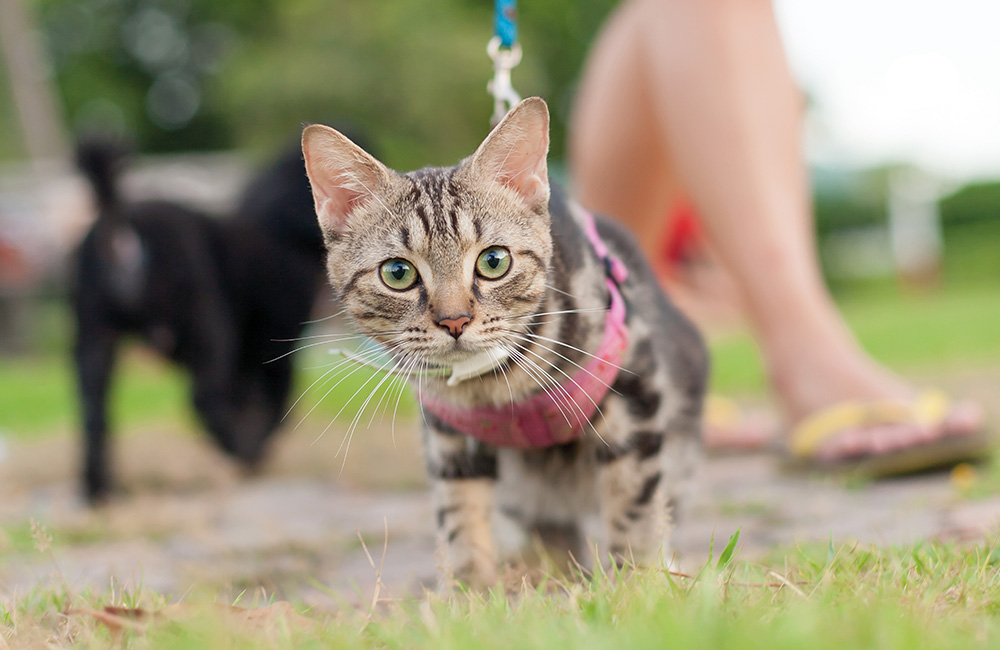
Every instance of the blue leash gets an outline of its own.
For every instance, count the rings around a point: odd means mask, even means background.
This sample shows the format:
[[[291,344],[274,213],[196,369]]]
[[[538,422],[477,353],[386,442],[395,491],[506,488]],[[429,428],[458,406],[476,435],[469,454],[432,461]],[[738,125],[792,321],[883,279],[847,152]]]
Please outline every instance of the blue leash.
[[[517,5],[516,0],[495,0],[495,16],[494,20],[495,30],[495,36],[499,38],[501,47],[512,48],[517,41]]]
[[[512,107],[520,101],[520,95],[514,90],[511,80],[511,70],[520,62],[522,53],[520,45],[517,41],[517,19],[516,0],[495,0],[495,33],[487,47],[487,51],[494,64],[494,75],[487,87],[494,99],[494,112],[490,122],[494,127]]]

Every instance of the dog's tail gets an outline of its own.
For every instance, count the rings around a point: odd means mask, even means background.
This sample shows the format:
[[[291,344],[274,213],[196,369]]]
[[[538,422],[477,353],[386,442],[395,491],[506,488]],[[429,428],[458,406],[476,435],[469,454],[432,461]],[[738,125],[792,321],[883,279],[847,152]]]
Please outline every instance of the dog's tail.
[[[77,146],[76,155],[77,166],[88,180],[94,191],[101,220],[114,220],[119,211],[119,173],[128,151],[125,145],[110,138],[92,136],[80,140]]]

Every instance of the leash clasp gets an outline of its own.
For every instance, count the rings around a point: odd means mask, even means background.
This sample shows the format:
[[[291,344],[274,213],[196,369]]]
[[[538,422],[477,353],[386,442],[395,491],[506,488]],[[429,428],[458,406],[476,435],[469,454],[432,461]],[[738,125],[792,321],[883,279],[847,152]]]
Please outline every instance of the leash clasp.
[[[520,63],[522,55],[520,44],[516,42],[508,48],[502,47],[500,36],[494,36],[487,45],[487,52],[494,64],[494,75],[487,85],[487,89],[492,95],[494,99],[494,110],[491,120],[491,126],[496,126],[509,110],[521,100],[520,95],[514,90],[511,79],[511,70]]]

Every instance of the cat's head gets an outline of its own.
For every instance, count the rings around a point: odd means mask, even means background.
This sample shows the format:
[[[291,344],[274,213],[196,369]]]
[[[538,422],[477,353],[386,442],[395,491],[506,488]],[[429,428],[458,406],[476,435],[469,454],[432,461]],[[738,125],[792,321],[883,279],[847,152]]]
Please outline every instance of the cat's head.
[[[406,174],[395,173],[331,127],[309,125],[303,133],[303,150],[320,224],[327,246],[329,279],[360,330],[400,354],[438,364],[456,364],[495,349],[514,346],[544,297],[552,246],[548,208],[549,190],[546,164],[549,116],[545,102],[537,97],[523,100],[504,118],[471,156],[451,168],[429,168]]]

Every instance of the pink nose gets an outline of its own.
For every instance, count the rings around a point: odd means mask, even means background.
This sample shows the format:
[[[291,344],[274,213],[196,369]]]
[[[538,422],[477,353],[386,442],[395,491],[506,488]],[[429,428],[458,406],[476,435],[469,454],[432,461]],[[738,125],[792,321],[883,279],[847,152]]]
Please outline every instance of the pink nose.
[[[466,327],[471,321],[470,317],[463,315],[462,316],[445,318],[436,321],[436,324],[440,327],[448,330],[451,336],[457,340],[461,335]]]

